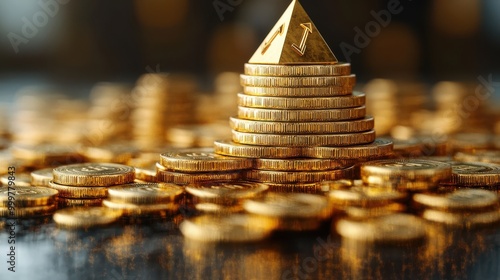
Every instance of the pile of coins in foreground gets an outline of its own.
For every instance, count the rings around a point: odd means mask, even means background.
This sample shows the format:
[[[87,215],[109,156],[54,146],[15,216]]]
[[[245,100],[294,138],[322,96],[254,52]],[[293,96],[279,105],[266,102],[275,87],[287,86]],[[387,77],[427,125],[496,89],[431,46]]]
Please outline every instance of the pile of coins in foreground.
[[[355,80],[348,63],[339,63],[300,4],[294,0],[283,16],[246,66],[241,78],[243,93],[238,94],[238,114],[230,119],[232,139],[214,141],[213,147],[176,149],[163,144],[165,127],[172,124],[162,117],[169,112],[175,112],[174,124],[185,124],[190,115],[179,114],[192,105],[189,101],[193,90],[184,79],[171,84],[165,74],[149,74],[141,79],[136,89],[137,107],[130,119],[137,124],[132,132],[133,144],[122,141],[131,139],[124,136],[115,144],[109,134],[87,138],[87,148],[68,144],[75,139],[57,138],[57,144],[29,145],[36,135],[26,136],[20,133],[0,141],[0,171],[3,175],[0,196],[0,217],[11,219],[52,216],[59,226],[71,229],[109,226],[117,223],[151,219],[161,223],[166,218],[176,219],[181,233],[188,239],[205,242],[244,242],[262,240],[277,232],[315,231],[329,227],[345,239],[373,242],[405,242],[431,238],[429,227],[438,226],[469,229],[494,225],[500,221],[497,189],[500,182],[500,140],[488,134],[457,134],[450,138],[411,138],[405,139],[375,138],[374,118],[365,115],[365,95],[354,91]],[[107,121],[117,118],[121,109],[112,114],[100,114],[94,121]],[[94,99],[95,111],[103,111],[102,101]],[[121,132],[128,120],[122,119],[116,129]]]

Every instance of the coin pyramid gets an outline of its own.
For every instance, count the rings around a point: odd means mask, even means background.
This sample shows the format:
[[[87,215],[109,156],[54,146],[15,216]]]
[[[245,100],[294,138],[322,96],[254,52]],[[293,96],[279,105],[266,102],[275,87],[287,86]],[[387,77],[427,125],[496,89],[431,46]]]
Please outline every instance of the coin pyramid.
[[[229,119],[232,130],[232,141],[215,141],[215,152],[227,156],[255,158],[254,169],[246,171],[243,177],[248,180],[267,183],[277,191],[304,191],[317,189],[316,183],[323,181],[358,177],[357,164],[367,160],[384,156],[392,152],[392,144],[389,140],[376,139],[374,128],[374,119],[366,115],[365,94],[353,91],[357,77],[351,73],[350,64],[339,62],[299,2],[294,0],[246,65],[241,79],[244,92],[238,94],[238,116]]]

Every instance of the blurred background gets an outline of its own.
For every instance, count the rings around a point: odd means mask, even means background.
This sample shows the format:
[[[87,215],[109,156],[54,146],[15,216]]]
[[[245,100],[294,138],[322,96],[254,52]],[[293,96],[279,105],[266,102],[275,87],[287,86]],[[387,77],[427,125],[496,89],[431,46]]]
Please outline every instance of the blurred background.
[[[111,0],[107,1],[87,0],[1,0],[0,5],[0,76],[4,82],[8,78],[38,78],[49,81],[87,83],[102,81],[123,81],[134,82],[140,74],[147,72],[147,66],[166,72],[186,72],[194,74],[210,88],[212,77],[221,72],[228,71],[242,72],[243,63],[247,61],[289,4],[290,0]],[[448,79],[475,79],[480,74],[496,73],[500,65],[499,49],[500,45],[500,2],[495,0],[452,0],[418,1],[401,0],[402,13],[392,16],[391,22],[372,38],[368,45],[350,56],[354,71],[361,80],[376,78],[423,79],[430,82]],[[343,61],[347,60],[340,45],[344,42],[354,47],[355,27],[365,30],[365,25],[375,19],[371,13],[387,9],[388,1],[374,0],[302,0],[301,2],[339,59]]]

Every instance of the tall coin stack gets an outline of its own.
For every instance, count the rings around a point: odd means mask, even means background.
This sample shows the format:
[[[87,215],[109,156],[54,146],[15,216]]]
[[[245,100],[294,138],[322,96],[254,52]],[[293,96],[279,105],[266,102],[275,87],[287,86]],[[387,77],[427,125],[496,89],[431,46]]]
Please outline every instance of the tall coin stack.
[[[246,173],[246,179],[270,184],[272,189],[283,191],[316,191],[318,182],[353,177],[355,164],[359,159],[382,155],[392,151],[392,143],[375,142],[374,119],[366,115],[365,96],[362,92],[353,92],[356,79],[350,72],[350,63],[339,63],[307,14],[298,1],[293,1],[246,66],[245,73],[241,78],[243,93],[238,94],[238,116],[229,120],[232,130],[232,141],[215,141],[215,153],[232,156],[257,158],[254,168]]]

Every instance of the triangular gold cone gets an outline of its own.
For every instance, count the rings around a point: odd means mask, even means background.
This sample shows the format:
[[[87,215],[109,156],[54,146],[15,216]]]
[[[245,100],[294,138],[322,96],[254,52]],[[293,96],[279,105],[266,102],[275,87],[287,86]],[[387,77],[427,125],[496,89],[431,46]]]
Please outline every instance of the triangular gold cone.
[[[249,63],[258,64],[333,64],[338,62],[338,61],[310,18],[301,5],[297,0],[293,0],[282,16],[249,61]]]

